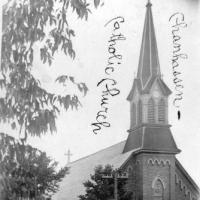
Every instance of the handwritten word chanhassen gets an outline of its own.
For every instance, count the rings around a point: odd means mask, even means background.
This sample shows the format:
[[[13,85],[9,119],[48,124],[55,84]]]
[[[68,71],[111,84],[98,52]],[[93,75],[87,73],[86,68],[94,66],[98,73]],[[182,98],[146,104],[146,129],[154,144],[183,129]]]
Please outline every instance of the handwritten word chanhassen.
[[[117,43],[120,41],[126,40],[125,36],[120,32],[121,25],[125,22],[124,18],[120,16],[119,16],[110,20],[106,23],[104,27],[112,26],[112,32],[110,37],[108,41],[108,55],[107,64],[104,69],[104,78],[100,80],[97,84],[97,87],[102,88],[101,98],[100,105],[101,109],[97,112],[95,120],[95,122],[90,125],[93,127],[93,133],[96,134],[103,128],[101,127],[110,127],[111,125],[108,121],[109,104],[110,98],[120,94],[120,90],[117,87],[117,82],[112,76],[115,71],[118,68],[115,66],[118,66],[122,64],[122,59],[123,57],[119,52],[117,48]]]
[[[178,113],[178,119],[180,119],[180,102],[183,98],[183,90],[184,86],[183,85],[183,81],[181,78],[181,76],[180,59],[187,59],[188,57],[188,55],[184,53],[182,53],[181,48],[181,37],[180,33],[181,29],[185,28],[187,27],[187,23],[185,21],[185,17],[183,13],[177,12],[178,13],[174,13],[169,19],[169,23],[170,21],[172,29],[173,47],[173,53],[171,61],[172,61],[173,81],[175,89],[175,97],[173,101],[173,105],[178,109],[179,109],[177,113]]]

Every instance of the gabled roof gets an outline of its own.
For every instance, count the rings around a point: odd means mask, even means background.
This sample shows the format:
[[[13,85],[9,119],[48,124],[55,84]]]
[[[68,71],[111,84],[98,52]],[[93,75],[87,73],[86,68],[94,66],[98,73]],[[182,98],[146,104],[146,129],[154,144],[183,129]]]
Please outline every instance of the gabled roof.
[[[182,165],[178,160],[177,157],[175,161],[176,169],[178,169],[181,173],[186,179],[190,184],[191,185],[192,185],[194,190],[196,190],[196,191],[200,196],[200,189],[191,177],[187,172]]]
[[[64,200],[68,199],[73,200],[77,200],[78,196],[85,193],[85,189],[83,185],[84,182],[90,179],[90,174],[94,174],[94,170],[97,165],[102,165],[104,166],[108,164],[112,165],[115,168],[120,168],[124,166],[126,162],[130,159],[131,155],[137,153],[146,151],[150,152],[169,153],[176,153],[180,151],[176,146],[170,131],[167,127],[142,127],[129,134],[129,138],[126,140],[95,153],[83,158],[73,162],[68,165],[69,169],[69,173],[63,180],[60,184],[60,188],[58,192],[53,196],[53,200]]]
[[[157,80],[159,84],[159,86],[160,86],[162,91],[165,96],[169,96],[172,92],[168,87],[163,80],[164,79],[158,78],[157,79]]]
[[[98,165],[103,165],[103,166],[108,164],[113,165],[114,168],[119,168],[128,160],[131,155],[133,151],[130,151],[126,153],[122,153],[124,148],[125,142],[126,141],[123,141],[119,143],[88,156],[80,159],[69,164],[70,170],[69,168],[69,173],[63,180],[60,185],[60,190],[53,196],[53,200],[77,200],[79,195],[80,195],[85,193],[85,189],[82,183],[90,179],[90,174],[94,174],[94,168]]]
[[[128,101],[131,101],[133,97],[133,96],[135,93],[136,87],[140,93],[141,91],[141,85],[139,79],[135,78],[133,82],[132,88],[127,98]]]
[[[150,79],[150,80],[144,89],[142,89],[142,87],[140,79],[136,78],[134,80],[132,88],[127,98],[127,100],[131,101],[135,92],[136,87],[137,88],[140,94],[148,94],[150,91],[155,81],[156,82],[157,82],[164,96],[168,96],[172,93],[171,91],[160,77],[154,77]]]

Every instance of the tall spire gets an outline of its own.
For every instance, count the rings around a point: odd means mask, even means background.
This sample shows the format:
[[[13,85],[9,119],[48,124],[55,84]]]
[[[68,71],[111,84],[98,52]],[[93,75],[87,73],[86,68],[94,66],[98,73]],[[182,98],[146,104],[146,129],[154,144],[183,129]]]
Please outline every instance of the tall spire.
[[[143,33],[142,44],[141,49],[137,76],[134,80],[132,88],[127,98],[130,102],[130,125],[129,134],[128,138],[124,147],[124,153],[133,150],[137,150],[137,152],[146,152],[150,153],[154,152],[176,154],[180,151],[177,147],[170,130],[168,122],[168,97],[171,93],[170,89],[167,86],[161,78],[160,68],[155,34],[152,13],[151,8],[152,4],[149,0],[146,5],[146,14]]]
[[[148,1],[146,5],[146,14],[144,26],[142,42],[140,53],[139,64],[138,69],[137,78],[141,80],[142,88],[144,89],[147,84],[150,80],[156,76],[160,76],[160,68],[158,54],[157,45],[156,40],[154,27],[152,13],[151,8],[152,4],[151,4],[150,0],[148,0]]]

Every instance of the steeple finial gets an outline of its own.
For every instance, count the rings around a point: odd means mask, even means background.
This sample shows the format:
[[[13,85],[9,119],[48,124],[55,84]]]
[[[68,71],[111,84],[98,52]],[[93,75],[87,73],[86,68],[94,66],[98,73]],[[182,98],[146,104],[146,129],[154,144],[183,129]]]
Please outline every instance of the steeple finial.
[[[146,7],[151,7],[152,5],[151,1],[149,0],[148,1],[146,5]]]

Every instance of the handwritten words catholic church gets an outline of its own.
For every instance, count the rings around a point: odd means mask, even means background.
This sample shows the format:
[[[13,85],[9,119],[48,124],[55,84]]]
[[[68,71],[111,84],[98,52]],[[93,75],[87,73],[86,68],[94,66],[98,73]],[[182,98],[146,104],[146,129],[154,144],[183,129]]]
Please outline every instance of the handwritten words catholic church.
[[[168,97],[172,93],[162,79],[161,75],[156,41],[151,8],[152,5],[149,1],[146,6],[146,13],[139,62],[137,77],[134,79],[133,86],[127,99],[130,103],[130,114],[131,121],[128,139],[119,143],[69,164],[70,172],[63,181],[60,186],[60,190],[54,197],[55,200],[77,200],[79,195],[85,193],[85,189],[82,183],[90,179],[90,174],[93,174],[95,166],[109,164],[114,166],[114,168],[119,168],[128,173],[128,189],[133,192],[133,200],[197,200],[199,197],[199,188],[185,170],[175,156],[176,154],[180,153],[173,138],[168,121]]]

